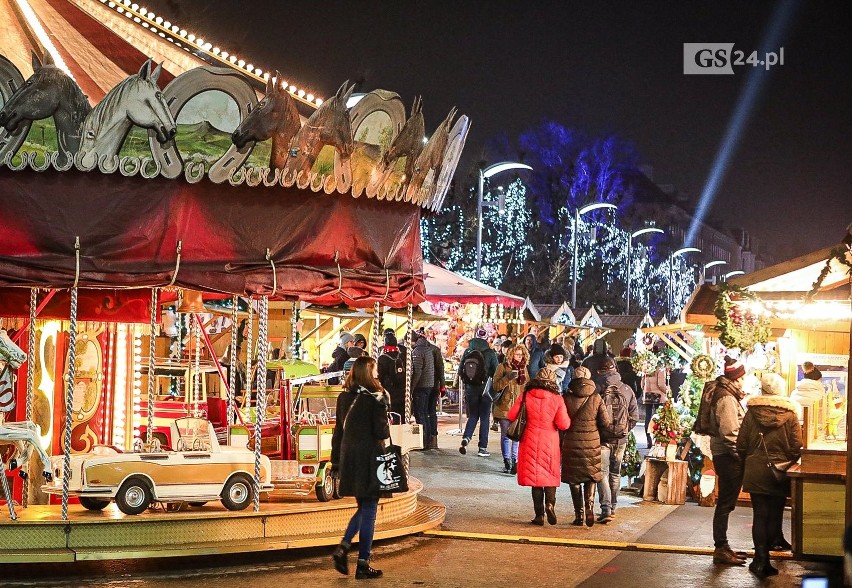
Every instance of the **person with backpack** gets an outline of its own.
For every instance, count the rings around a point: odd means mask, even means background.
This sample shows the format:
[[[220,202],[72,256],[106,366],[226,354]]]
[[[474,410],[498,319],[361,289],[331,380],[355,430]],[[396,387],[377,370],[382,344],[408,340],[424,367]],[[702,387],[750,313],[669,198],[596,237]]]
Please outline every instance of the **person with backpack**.
[[[405,358],[397,344],[396,335],[392,332],[384,335],[384,346],[378,360],[379,380],[390,396],[390,405],[389,412],[398,414],[404,421],[405,417],[405,397],[406,369]]]
[[[428,344],[433,356],[434,368],[434,385],[429,398],[428,407],[428,411],[429,425],[431,429],[430,444],[429,449],[438,449],[438,425],[437,408],[441,392],[445,389],[445,368],[443,355],[440,348],[427,338]],[[425,331],[422,327],[417,331],[426,337]]]
[[[733,551],[728,543],[727,532],[730,513],[734,510],[743,483],[743,465],[738,453],[736,444],[740,426],[745,415],[741,402],[745,395],[742,389],[746,369],[741,362],[725,355],[724,374],[705,384],[700,401],[698,414],[694,426],[694,432],[710,436],[710,447],[717,480],[718,495],[713,519],[714,563],[722,565],[744,565],[746,560]]]
[[[415,419],[421,426],[423,433],[423,448],[429,450],[432,446],[432,428],[429,417],[429,403],[433,393],[435,378],[435,359],[431,349],[431,345],[422,333],[415,332],[411,335],[413,344],[411,352],[412,372],[411,385]]]
[[[628,435],[638,421],[639,411],[634,391],[623,382],[613,359],[607,358],[599,367],[597,390],[611,419],[611,426],[601,431],[601,468],[602,478],[598,485],[599,498],[601,513],[596,522],[606,525],[614,518],[621,481],[621,466],[627,445]]]
[[[493,415],[499,426],[501,445],[501,450],[504,462],[503,472],[512,475],[517,474],[518,447],[519,443],[508,438],[507,433],[510,422],[508,414],[530,379],[527,367],[529,357],[525,345],[516,345],[507,352],[504,362],[499,365],[494,377],[492,394],[494,399]]]
[[[468,417],[459,449],[459,452],[464,456],[467,452],[467,446],[471,440],[478,423],[479,425],[478,456],[487,457],[491,455],[487,450],[492,401],[491,396],[486,394],[486,384],[489,378],[486,372],[486,362],[481,351],[476,349],[472,350],[468,349],[465,353],[459,368],[459,376],[463,385],[464,395],[464,400],[468,408]]]
[[[608,430],[611,426],[609,414],[604,407],[602,398],[595,391],[596,387],[587,368],[580,366],[575,371],[575,378],[569,383],[569,391],[563,398],[572,425],[562,436],[561,450],[562,460],[562,481],[569,484],[575,513],[574,526],[591,526],[595,524],[594,503],[595,485],[602,480],[601,465],[601,431]]]

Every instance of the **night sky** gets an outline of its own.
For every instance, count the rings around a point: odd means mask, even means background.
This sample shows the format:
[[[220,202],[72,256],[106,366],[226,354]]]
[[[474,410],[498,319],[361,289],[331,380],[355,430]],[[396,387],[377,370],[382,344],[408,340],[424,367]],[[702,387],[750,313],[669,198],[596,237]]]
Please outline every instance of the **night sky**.
[[[265,70],[279,69],[287,81],[326,98],[346,79],[360,81],[359,92],[380,88],[398,92],[408,107],[415,95],[422,94],[428,134],[454,105],[473,119],[459,174],[467,173],[492,137],[506,131],[511,137],[547,118],[594,135],[612,134],[633,143],[643,162],[653,166],[655,182],[672,185],[698,200],[750,67],[737,67],[733,76],[683,76],[683,43],[732,42],[747,53],[759,47],[777,5],[773,2],[605,3],[459,1],[399,2],[324,1],[307,3],[278,0],[154,0],[144,7]],[[847,3],[800,3],[782,42],[786,61],[769,74],[709,214],[730,227],[741,226],[773,246],[777,259],[807,252],[840,241],[852,216],[852,146],[850,13]]]

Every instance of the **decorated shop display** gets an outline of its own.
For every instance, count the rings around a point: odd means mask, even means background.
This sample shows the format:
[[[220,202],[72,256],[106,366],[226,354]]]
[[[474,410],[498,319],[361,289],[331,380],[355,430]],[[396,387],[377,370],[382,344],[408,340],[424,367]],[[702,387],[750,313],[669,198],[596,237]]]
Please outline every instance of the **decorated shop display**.
[[[632,367],[637,374],[646,375],[652,375],[660,368],[660,361],[658,355],[652,351],[648,350],[636,353],[630,360]]]
[[[671,461],[675,459],[677,446],[684,434],[684,425],[681,420],[681,416],[671,399],[667,399],[665,403],[659,408],[652,421],[651,426],[651,433],[656,445],[663,447],[666,460]]]
[[[759,297],[745,288],[723,284],[716,302],[715,313],[720,342],[726,347],[744,350],[752,350],[756,344],[762,344],[768,341],[770,333],[768,313],[759,306]]]

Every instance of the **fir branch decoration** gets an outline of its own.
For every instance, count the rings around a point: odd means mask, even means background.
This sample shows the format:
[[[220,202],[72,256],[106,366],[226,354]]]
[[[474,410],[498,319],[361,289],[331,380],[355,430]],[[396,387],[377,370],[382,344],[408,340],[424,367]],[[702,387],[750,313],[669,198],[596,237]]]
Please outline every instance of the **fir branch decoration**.
[[[746,309],[741,308],[739,303],[745,301],[760,302],[759,297],[744,288],[722,283],[715,307],[715,315],[717,319],[717,324],[715,328],[720,333],[719,340],[725,347],[751,351],[756,343],[763,344],[767,342],[771,333],[768,318],[759,316]]]

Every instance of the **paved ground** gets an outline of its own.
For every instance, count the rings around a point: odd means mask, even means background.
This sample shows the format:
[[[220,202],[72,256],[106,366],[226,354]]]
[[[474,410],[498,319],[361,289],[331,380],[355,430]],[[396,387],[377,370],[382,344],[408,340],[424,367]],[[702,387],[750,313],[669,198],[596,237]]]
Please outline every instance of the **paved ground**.
[[[637,586],[641,587],[760,586],[745,568],[718,569],[707,556],[621,551],[617,550],[418,536],[376,544],[374,551],[375,565],[385,570],[385,577],[370,584],[375,586],[520,587],[533,586],[569,588],[574,586],[605,587]],[[517,487],[514,477],[500,473],[502,463],[495,433],[491,434],[492,457],[462,456],[457,451],[459,438],[441,434],[438,451],[418,452],[412,456],[412,472],[425,482],[425,494],[449,506],[444,530],[531,538],[650,543],[709,548],[711,509],[689,504],[679,507],[644,502],[625,494],[616,523],[589,529],[570,526],[572,512],[569,493],[560,489],[557,502],[558,525],[535,528],[528,523],[533,513],[528,489]],[[271,586],[342,586],[354,583],[354,579],[341,577],[330,566],[328,550],[324,549],[176,561],[168,560],[135,564],[106,563],[70,568],[43,567],[37,570],[7,566],[1,572],[0,586],[62,586],[170,588],[180,587],[226,588],[236,585]],[[825,565],[780,562],[782,575],[765,583],[769,586],[798,586],[803,573],[825,570]],[[736,548],[750,549],[751,509],[738,508],[732,517],[730,539]],[[442,430],[456,428],[456,419],[445,417]],[[832,585],[841,586],[835,567]]]

